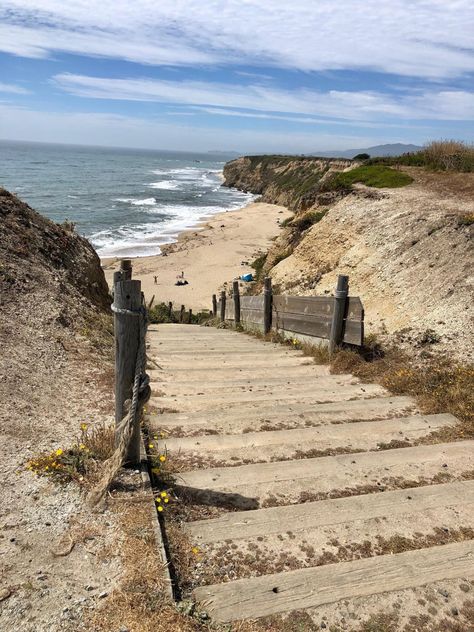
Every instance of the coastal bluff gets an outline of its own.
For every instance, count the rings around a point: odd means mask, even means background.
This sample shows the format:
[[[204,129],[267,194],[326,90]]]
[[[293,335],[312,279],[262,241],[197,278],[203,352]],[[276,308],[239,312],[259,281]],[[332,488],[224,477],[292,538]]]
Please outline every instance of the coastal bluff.
[[[360,163],[350,160],[313,157],[305,157],[278,155],[241,156],[227,163],[224,167],[224,186],[237,188],[243,191],[261,195],[264,202],[282,205],[294,211],[304,210],[318,203],[334,199],[334,193],[325,191],[325,184],[336,174]]]
[[[463,360],[473,359],[471,341],[474,334],[470,311],[474,280],[472,276],[472,250],[474,206],[474,173],[444,172],[402,165],[389,166],[345,160],[268,155],[243,157],[229,162],[224,167],[225,184],[262,195],[262,201],[282,204],[294,212],[294,216],[280,223],[283,229],[268,251],[255,262],[259,280],[269,275],[279,293],[300,296],[331,294],[335,274],[349,274],[352,294],[364,297],[366,331],[421,353],[443,352]]]

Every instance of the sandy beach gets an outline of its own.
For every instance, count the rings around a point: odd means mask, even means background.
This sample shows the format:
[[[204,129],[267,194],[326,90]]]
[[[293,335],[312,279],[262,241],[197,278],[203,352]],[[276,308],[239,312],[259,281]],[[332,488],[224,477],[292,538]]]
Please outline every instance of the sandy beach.
[[[140,279],[148,302],[154,294],[156,303],[172,301],[178,307],[182,304],[196,312],[211,307],[211,298],[223,285],[245,273],[253,271],[249,264],[262,252],[266,252],[272,240],[280,231],[279,222],[292,215],[285,207],[263,203],[253,203],[241,209],[219,213],[204,222],[194,229],[181,233],[176,242],[162,247],[163,255],[140,257],[133,258],[133,276]],[[113,273],[119,266],[119,258],[102,259],[102,264],[109,286],[112,280]],[[183,272],[188,285],[176,286],[177,276]],[[153,282],[156,274],[158,283]]]

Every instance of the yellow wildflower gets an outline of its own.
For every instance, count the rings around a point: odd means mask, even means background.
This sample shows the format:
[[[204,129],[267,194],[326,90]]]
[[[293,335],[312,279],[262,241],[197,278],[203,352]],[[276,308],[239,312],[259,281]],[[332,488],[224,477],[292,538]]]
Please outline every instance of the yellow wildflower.
[[[160,496],[163,498],[166,498],[167,497],[167,493],[168,492],[165,491],[161,492]]]
[[[164,501],[164,503],[169,503],[169,499],[167,498],[165,498]]]
[[[154,444],[153,443],[149,443],[148,447],[151,449],[155,448],[154,447]]]
[[[158,496],[155,500],[156,503],[161,503],[161,498],[159,497]]]
[[[80,444],[79,446],[80,450],[85,450],[86,448],[87,447],[83,444]]]
[[[157,508],[158,511],[161,512],[163,511],[163,508],[160,504]]]
[[[80,428],[83,432],[87,430],[88,426],[86,423],[81,423]]]
[[[200,550],[199,547],[193,547],[192,549],[192,553],[195,555],[199,554]]]
[[[63,454],[63,450],[59,448],[60,449],[57,449],[55,453],[57,457],[58,456],[61,456]]]
[[[161,462],[165,462],[166,460],[166,456],[164,455],[160,455],[159,459]]]

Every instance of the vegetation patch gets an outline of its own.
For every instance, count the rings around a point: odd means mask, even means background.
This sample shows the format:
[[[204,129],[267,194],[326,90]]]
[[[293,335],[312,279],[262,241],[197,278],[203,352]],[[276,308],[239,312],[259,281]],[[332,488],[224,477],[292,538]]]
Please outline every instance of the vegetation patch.
[[[259,256],[250,264],[255,271],[255,277],[257,281],[261,279],[263,272],[264,267],[267,259],[267,254],[263,254]]]
[[[413,178],[407,174],[382,164],[369,164],[360,166],[345,172],[339,173],[327,180],[323,187],[326,191],[350,189],[356,183],[360,183],[370,187],[379,188],[399,188],[413,183]]]
[[[328,209],[324,209],[320,211],[308,211],[302,215],[298,216],[293,219],[289,225],[295,229],[300,233],[308,229],[315,224],[321,221],[328,211]]]
[[[390,165],[396,165],[417,166],[439,171],[474,172],[474,145],[452,140],[443,140],[429,142],[421,151],[404,154],[396,157],[391,157],[375,158],[370,160],[371,165],[381,164]]]
[[[98,464],[111,456],[114,450],[114,443],[115,431],[113,427],[104,425],[94,427],[84,423],[80,425],[80,432],[75,443],[69,448],[58,448],[50,452],[41,453],[31,458],[26,465],[27,469],[41,476],[47,476],[60,483],[67,483],[71,481],[83,482],[85,477],[96,472]]]
[[[332,360],[331,373],[350,373],[368,382],[377,382],[393,393],[413,396],[422,412],[428,414],[451,413],[461,421],[457,434],[463,438],[474,437],[474,366],[461,364],[445,359],[432,359],[422,364],[414,364],[406,354],[395,348],[383,350],[374,342],[371,348],[367,348],[360,353],[349,350],[339,350]]]

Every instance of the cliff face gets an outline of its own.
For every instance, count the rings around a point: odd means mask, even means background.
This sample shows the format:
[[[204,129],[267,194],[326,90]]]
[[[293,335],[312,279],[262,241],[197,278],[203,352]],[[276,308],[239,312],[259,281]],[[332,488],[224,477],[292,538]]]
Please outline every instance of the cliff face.
[[[294,211],[305,210],[319,203],[324,204],[338,196],[333,192],[323,192],[324,184],[334,173],[343,171],[357,164],[350,160],[323,158],[315,158],[288,156],[247,156],[228,162],[224,168],[224,186],[233,187],[249,192],[262,195],[262,201],[270,203],[283,205]]]

